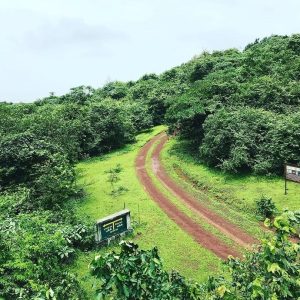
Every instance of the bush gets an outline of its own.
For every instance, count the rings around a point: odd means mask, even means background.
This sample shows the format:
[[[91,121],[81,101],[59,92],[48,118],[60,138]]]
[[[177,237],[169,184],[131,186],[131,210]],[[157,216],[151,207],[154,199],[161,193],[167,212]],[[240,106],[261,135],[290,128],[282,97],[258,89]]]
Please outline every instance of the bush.
[[[84,295],[76,278],[65,270],[68,264],[72,262],[75,256],[75,250],[68,243],[64,237],[61,230],[61,225],[49,223],[49,213],[40,213],[36,214],[20,214],[16,217],[12,217],[0,220],[0,250],[0,261],[1,265],[0,270],[0,298],[3,297],[8,300],[19,299],[29,300],[30,299],[56,299],[84,299]],[[46,298],[49,293],[53,296]]]
[[[93,224],[85,225],[87,224],[78,224],[71,226],[73,225],[66,226],[62,229],[62,233],[64,238],[70,246],[77,248],[84,249],[90,249],[93,247],[95,240],[95,232]]]
[[[97,287],[97,296],[101,299],[107,299],[106,297],[114,296],[117,299],[155,299],[178,300],[184,299],[186,300],[199,299],[199,289],[197,284],[187,281],[175,271],[169,274],[163,270],[162,265],[157,248],[148,251],[140,250],[137,244],[122,241],[121,244],[121,253],[118,254],[113,251],[104,255],[96,257],[91,263],[90,268],[92,275],[101,280],[101,284]]]
[[[22,188],[18,188],[13,191],[8,191],[1,193],[0,194],[0,216],[3,215],[16,215],[22,212],[26,212],[32,209],[30,198],[31,200],[31,190],[25,187],[20,187]]]
[[[60,206],[71,197],[75,197],[80,194],[80,190],[76,187],[76,177],[74,169],[64,157],[58,153],[52,156],[51,159],[41,166],[35,171],[36,179],[31,183],[32,189],[32,199],[39,204],[42,208],[47,209],[52,209]]]
[[[268,218],[273,218],[277,212],[277,209],[275,204],[270,197],[262,196],[261,198],[256,201],[257,211],[257,212],[263,219]]]

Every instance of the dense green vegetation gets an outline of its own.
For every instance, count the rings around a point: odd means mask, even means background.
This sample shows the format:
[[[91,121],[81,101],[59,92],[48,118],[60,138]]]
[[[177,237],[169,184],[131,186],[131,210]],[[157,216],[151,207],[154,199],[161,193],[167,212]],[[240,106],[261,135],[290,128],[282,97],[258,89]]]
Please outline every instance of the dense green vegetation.
[[[137,134],[159,124],[167,123],[170,131],[189,142],[189,149],[195,150],[200,161],[208,165],[239,174],[250,171],[256,174],[281,174],[284,162],[300,163],[300,138],[299,134],[300,116],[300,35],[288,36],[272,36],[248,45],[243,52],[233,49],[202,54],[188,62],[158,75],[148,73],[135,82],[111,82],[99,89],[83,86],[73,88],[66,95],[56,96],[52,93],[46,98],[27,104],[0,103],[0,298],[11,299],[84,299],[88,297],[78,277],[70,270],[90,249],[93,254],[93,223],[98,214],[111,213],[123,204],[116,202],[140,195],[145,196],[134,175],[133,162],[138,148],[127,145],[136,141]],[[287,251],[283,253],[266,253],[268,244],[264,245],[260,255],[249,256],[245,264],[231,260],[231,269],[236,286],[229,282],[222,284],[217,296],[213,287],[211,296],[215,299],[235,295],[247,299],[254,298],[293,299],[295,287],[294,276],[300,276],[290,265],[297,260],[297,247],[289,244],[281,230],[272,246],[275,250],[280,246]],[[156,231],[149,233],[147,228],[140,231],[146,236],[156,236],[168,268],[180,265],[179,261],[172,263],[173,253],[190,252],[188,263],[192,265],[202,257],[205,276],[189,268],[184,275],[196,274],[194,279],[205,280],[210,271],[209,264],[219,271],[219,262],[204,249],[199,249],[190,237],[184,236],[182,240],[185,245],[181,250],[171,246],[172,238]],[[90,157],[101,157],[84,161],[78,165],[90,167],[89,163],[107,158],[110,152],[123,147],[133,153],[108,162],[99,179],[107,178],[105,183],[86,183],[75,164]],[[172,228],[171,223],[161,212],[144,201],[141,206],[147,216],[147,222]],[[106,181],[120,162],[124,168],[125,184],[117,186]],[[182,283],[172,293],[187,293],[187,285],[178,273],[173,279],[164,271],[159,273],[169,286],[173,281]],[[270,271],[273,275],[284,274],[282,283],[291,294],[284,289],[281,295],[276,285],[272,286],[271,295],[263,288],[270,283]],[[268,259],[284,259],[288,264],[268,267],[262,263]],[[254,278],[246,278],[254,261],[260,262]],[[141,245],[152,246],[150,237],[141,239]],[[182,237],[184,233],[173,229],[173,238]],[[149,216],[149,211],[157,213],[161,220]],[[101,199],[91,193],[93,189],[100,193]],[[240,282],[249,282],[250,290]],[[100,211],[95,212],[95,198]],[[100,172],[91,166],[90,172]],[[106,189],[111,184],[112,190]]]
[[[40,138],[46,137],[60,146],[69,159],[75,161],[88,155],[97,155],[123,145],[127,142],[132,141],[136,132],[167,121],[171,130],[194,142],[195,147],[200,147],[199,152],[204,161],[210,165],[234,172],[248,170],[263,174],[270,173],[282,174],[283,162],[299,162],[299,138],[297,134],[299,124],[300,35],[289,36],[272,36],[248,45],[243,52],[233,49],[209,53],[205,52],[189,61],[160,75],[148,74],[135,82],[111,82],[99,89],[83,86],[71,89],[68,94],[58,97],[53,94],[32,104],[22,105],[1,104],[0,116],[2,120],[1,133],[16,133],[30,131]]]
[[[282,174],[284,162],[300,163],[299,140],[299,117],[300,91],[299,87],[300,71],[300,58],[299,54],[300,34],[292,36],[275,36],[256,41],[246,47],[244,51],[230,50],[222,52],[204,53],[190,62],[192,64],[190,76],[191,85],[187,92],[176,98],[172,98],[166,117],[172,131],[176,132],[194,143],[194,147],[199,149],[199,154],[204,162],[230,172],[251,171],[260,174],[274,173]]]
[[[157,82],[164,81],[155,75],[147,75],[135,83],[110,83],[98,90],[83,86],[71,89],[68,94],[58,97],[53,95],[30,104],[18,104],[0,103],[0,220],[1,248],[8,249],[0,253],[0,295],[6,299],[44,297],[60,299],[83,299],[85,295],[75,276],[67,272],[67,266],[72,263],[81,250],[90,249],[93,239],[93,220],[78,218],[74,212],[74,204],[82,198],[84,191],[77,183],[74,164],[80,160],[92,156],[100,155],[134,141],[136,133],[161,122],[165,111],[163,100],[171,91],[166,79],[165,87]]]

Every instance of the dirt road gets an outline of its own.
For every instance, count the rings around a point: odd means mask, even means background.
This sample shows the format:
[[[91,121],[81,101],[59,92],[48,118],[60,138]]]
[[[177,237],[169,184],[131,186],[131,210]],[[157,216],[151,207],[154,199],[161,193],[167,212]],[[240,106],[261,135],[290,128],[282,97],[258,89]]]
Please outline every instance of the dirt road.
[[[163,134],[159,136],[159,143],[154,150],[152,156],[152,166],[153,170],[162,183],[187,206],[197,214],[201,216],[208,223],[212,225],[225,235],[243,247],[250,248],[252,244],[259,242],[250,235],[245,232],[238,227],[222,217],[213,211],[196,199],[191,195],[187,192],[172,179],[169,177],[160,161],[159,157],[164,145],[168,139],[167,134]]]
[[[194,238],[199,244],[213,252],[219,257],[226,260],[228,256],[231,255],[236,257],[241,255],[234,248],[230,247],[217,237],[211,233],[207,231],[188,216],[177,208],[175,204],[162,193],[154,184],[146,169],[146,160],[147,154],[155,142],[161,140],[160,145],[162,145],[166,138],[165,134],[160,134],[147,143],[140,151],[136,159],[136,168],[137,176],[147,192],[151,197],[169,217],[171,219],[182,229]],[[156,174],[162,174],[163,170],[158,159],[160,146],[155,151],[154,158],[155,170]]]

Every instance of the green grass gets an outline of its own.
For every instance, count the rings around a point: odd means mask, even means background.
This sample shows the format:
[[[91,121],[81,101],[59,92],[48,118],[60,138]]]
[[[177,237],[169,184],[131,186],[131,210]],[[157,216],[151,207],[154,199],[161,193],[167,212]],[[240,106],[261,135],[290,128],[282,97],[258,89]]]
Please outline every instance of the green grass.
[[[300,184],[292,182],[288,182],[288,195],[284,195],[284,179],[281,177],[272,177],[248,175],[231,175],[206,166],[202,164],[188,151],[184,142],[179,142],[175,137],[167,143],[162,155],[164,164],[167,167],[169,174],[178,179],[178,169],[182,171],[189,179],[189,186],[194,185],[198,191],[204,192],[221,205],[228,204],[227,207],[239,212],[251,221],[257,220],[254,212],[255,208],[255,200],[264,195],[271,196],[277,207],[280,211],[286,208],[293,210],[300,209]]]
[[[222,269],[222,265],[221,261],[208,251],[202,248],[187,234],[183,231],[172,221],[167,216],[147,194],[144,190],[137,178],[134,166],[135,159],[140,148],[152,137],[165,129],[165,126],[159,126],[148,132],[138,135],[136,143],[128,145],[120,150],[100,157],[87,160],[78,164],[77,168],[80,174],[79,179],[81,184],[85,185],[87,195],[84,200],[77,204],[77,214],[81,217],[88,216],[95,220],[123,209],[124,203],[131,211],[133,221],[136,222],[141,218],[141,224],[136,226],[134,234],[132,239],[144,249],[149,249],[157,245],[161,257],[167,270],[176,269],[183,275],[194,280],[203,281],[210,275],[218,272]],[[92,298],[93,293],[91,285],[94,281],[88,273],[88,264],[94,256],[95,252],[81,253],[77,260],[73,266],[72,270],[78,274],[83,286]],[[110,185],[107,181],[107,174],[104,172],[117,165],[120,164],[123,170],[119,184],[127,188],[129,191],[118,197],[113,197],[109,194],[110,190]],[[101,248],[97,253],[104,253],[108,248]],[[108,247],[109,249],[118,247]]]

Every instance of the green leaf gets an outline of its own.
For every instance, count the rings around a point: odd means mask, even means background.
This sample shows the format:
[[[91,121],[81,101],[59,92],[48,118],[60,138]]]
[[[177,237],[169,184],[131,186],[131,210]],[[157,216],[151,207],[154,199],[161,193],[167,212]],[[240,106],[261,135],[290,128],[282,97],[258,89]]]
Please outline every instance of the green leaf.
[[[269,264],[267,269],[269,273],[270,272],[273,273],[277,272],[281,272],[281,269],[277,263],[271,263],[273,264]]]
[[[124,295],[125,293],[126,298],[128,298],[130,294],[127,286],[125,285],[123,285]]]

